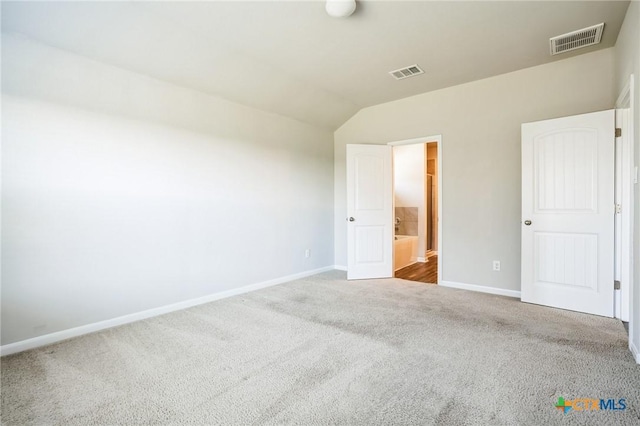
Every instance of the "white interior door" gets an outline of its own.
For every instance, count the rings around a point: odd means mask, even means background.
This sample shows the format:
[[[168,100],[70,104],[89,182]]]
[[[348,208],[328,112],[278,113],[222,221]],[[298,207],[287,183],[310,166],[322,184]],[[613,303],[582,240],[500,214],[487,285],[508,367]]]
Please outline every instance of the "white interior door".
[[[348,245],[348,279],[385,278],[393,276],[393,229],[392,194],[393,189],[392,174],[392,147],[387,145],[364,145],[348,144],[346,148],[347,183]]]
[[[522,124],[522,301],[610,317],[613,315],[614,282],[614,110]]]

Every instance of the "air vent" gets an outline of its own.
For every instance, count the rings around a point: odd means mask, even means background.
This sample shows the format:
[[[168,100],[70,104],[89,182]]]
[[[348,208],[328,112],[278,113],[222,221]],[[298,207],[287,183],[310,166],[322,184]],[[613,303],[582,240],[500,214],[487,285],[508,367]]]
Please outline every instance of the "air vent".
[[[424,73],[424,71],[416,64],[400,69],[389,72],[397,81],[403,79]]]
[[[551,55],[562,53],[577,49],[582,48],[600,43],[602,36],[604,26],[604,22],[600,24],[551,38],[550,39],[550,47]]]

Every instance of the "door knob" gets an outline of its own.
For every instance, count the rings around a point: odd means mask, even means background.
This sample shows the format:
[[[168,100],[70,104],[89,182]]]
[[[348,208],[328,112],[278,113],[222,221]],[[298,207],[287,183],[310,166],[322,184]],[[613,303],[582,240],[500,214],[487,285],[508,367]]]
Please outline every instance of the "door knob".
[[[528,226],[532,224],[532,221],[530,220],[526,220],[525,219],[524,224]]]
[[[355,221],[354,217],[350,217],[347,219],[351,222]]]

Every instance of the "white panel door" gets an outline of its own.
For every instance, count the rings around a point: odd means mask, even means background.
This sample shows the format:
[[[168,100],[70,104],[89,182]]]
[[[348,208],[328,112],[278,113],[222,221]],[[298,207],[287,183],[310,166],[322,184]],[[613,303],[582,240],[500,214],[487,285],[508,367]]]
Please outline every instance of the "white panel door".
[[[522,124],[522,301],[610,317],[613,317],[614,227],[614,110]]]
[[[393,188],[392,175],[392,147],[385,145],[364,145],[348,144],[346,150],[347,181],[348,261],[348,279],[385,278],[393,276],[393,231],[392,192]]]

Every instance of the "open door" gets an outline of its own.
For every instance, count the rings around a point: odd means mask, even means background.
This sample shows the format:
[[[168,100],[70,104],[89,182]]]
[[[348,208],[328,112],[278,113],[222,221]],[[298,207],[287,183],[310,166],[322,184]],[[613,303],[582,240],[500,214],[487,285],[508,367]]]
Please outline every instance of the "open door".
[[[523,124],[522,127],[522,301],[609,317],[613,316],[614,294],[614,110]]]
[[[348,144],[346,148],[348,233],[348,279],[384,278],[393,277],[393,220],[392,201],[393,197],[392,166],[392,147],[387,145],[364,145]]]

